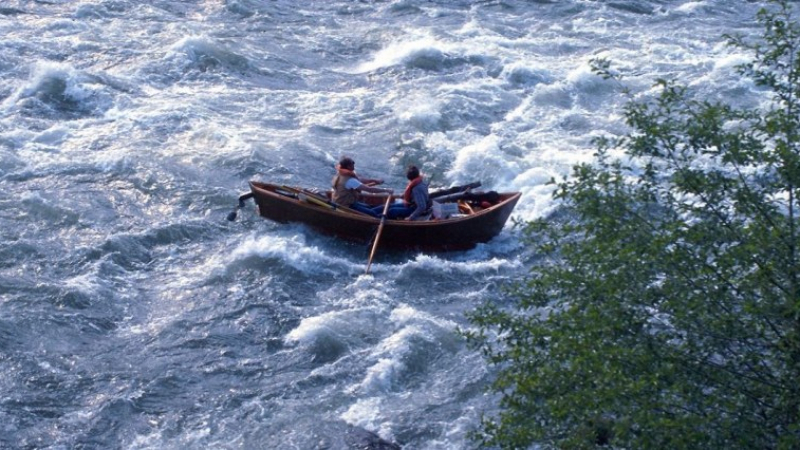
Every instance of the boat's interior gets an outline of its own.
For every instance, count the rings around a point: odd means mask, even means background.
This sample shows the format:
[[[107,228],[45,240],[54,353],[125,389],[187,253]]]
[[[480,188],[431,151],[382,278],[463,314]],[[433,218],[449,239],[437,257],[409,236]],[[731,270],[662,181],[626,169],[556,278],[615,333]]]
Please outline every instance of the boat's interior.
[[[469,200],[463,198],[448,198],[438,202],[436,198],[433,198],[433,207],[429,209],[425,215],[421,220],[435,220],[462,217],[474,214],[492,206],[500,201],[499,200],[494,203],[490,203],[486,201],[481,202],[473,200]],[[383,195],[379,195],[361,194],[358,199],[372,206],[383,205],[387,198]],[[391,202],[402,201],[401,196],[393,195]],[[330,198],[330,191],[326,194]]]
[[[422,220],[438,220],[451,218],[466,217],[490,208],[506,199],[509,196],[492,191],[486,192],[473,190],[470,186],[462,190],[452,188],[431,192],[433,206]],[[289,197],[321,207],[355,215],[367,215],[352,209],[332,203],[330,190],[263,184],[261,187],[283,196]],[[377,194],[361,194],[358,200],[373,206],[383,205],[386,201],[386,196]],[[401,196],[393,195],[391,201],[402,201]],[[480,184],[474,182],[471,186]]]

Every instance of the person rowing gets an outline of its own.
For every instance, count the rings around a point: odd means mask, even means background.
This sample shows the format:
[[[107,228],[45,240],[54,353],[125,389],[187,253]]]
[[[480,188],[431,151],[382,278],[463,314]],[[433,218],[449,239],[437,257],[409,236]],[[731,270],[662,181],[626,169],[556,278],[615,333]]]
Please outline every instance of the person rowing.
[[[389,188],[380,188],[375,186],[383,184],[383,180],[379,179],[360,178],[355,171],[355,161],[351,158],[347,157],[343,157],[339,162],[336,168],[337,171],[332,181],[333,192],[332,199],[336,204],[347,207],[374,217],[381,217],[384,208],[383,205],[371,206],[358,200],[358,194],[361,192],[393,194],[393,190]]]

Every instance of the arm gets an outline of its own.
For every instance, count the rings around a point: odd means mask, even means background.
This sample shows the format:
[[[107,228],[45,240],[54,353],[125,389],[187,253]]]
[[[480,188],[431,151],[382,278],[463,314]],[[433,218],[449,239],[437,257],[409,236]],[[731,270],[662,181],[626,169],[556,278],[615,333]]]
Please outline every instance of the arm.
[[[345,187],[359,192],[382,193],[393,193],[393,189],[383,188],[379,188],[371,186],[364,184],[360,181],[352,177],[347,183]]]
[[[408,216],[406,220],[414,220],[425,212],[427,208],[428,196],[426,192],[426,187],[420,185],[415,187],[412,191],[413,200],[416,207],[414,211]]]
[[[365,185],[367,184],[362,184],[359,188],[355,189],[360,192],[381,193],[386,193],[391,194],[393,193],[393,189],[389,188],[381,188]]]

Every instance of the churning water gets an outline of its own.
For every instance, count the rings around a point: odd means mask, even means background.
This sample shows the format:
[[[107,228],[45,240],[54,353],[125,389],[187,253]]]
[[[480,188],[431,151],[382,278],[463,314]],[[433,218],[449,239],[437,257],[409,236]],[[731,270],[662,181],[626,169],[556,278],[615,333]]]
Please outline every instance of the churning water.
[[[321,236],[301,226],[276,224],[256,216],[251,204],[234,223],[224,220],[251,179],[327,188],[340,155],[353,156],[362,175],[385,178],[389,186],[402,190],[404,166],[415,162],[440,186],[478,181],[491,190],[524,192],[514,216],[523,220],[545,217],[556,209],[548,180],[568,174],[572,165],[592,158],[594,137],[625,133],[620,110],[626,99],[615,84],[593,75],[588,61],[602,56],[613,61],[635,95],[646,95],[658,76],[690,83],[699,95],[746,105],[759,103],[762,94],[734,71],[746,56],[724,44],[723,33],[758,33],[753,17],[762,2],[739,0],[486,0],[308,0],[3,0],[0,10],[0,418],[0,448],[168,449],[213,448],[340,449],[364,442],[369,432],[410,449],[473,449],[468,433],[496,409],[496,398],[485,393],[493,371],[457,332],[470,326],[463,315],[485,301],[504,302],[502,285],[527,273],[531,258],[511,224],[494,240],[471,251],[446,254],[378,253],[371,276],[364,276],[366,247]]]

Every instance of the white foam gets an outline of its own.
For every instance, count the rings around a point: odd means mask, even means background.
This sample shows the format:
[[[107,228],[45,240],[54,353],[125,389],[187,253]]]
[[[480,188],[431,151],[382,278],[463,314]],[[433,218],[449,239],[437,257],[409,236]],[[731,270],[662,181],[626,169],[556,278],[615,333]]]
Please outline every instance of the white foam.
[[[84,294],[94,294],[98,292],[99,288],[97,276],[93,274],[83,274],[64,280],[64,286]]]
[[[752,58],[743,54],[727,54],[714,61],[713,72],[721,72],[728,76],[736,73],[737,67],[748,63],[752,62]]]
[[[57,146],[64,143],[65,140],[70,137],[70,130],[65,127],[57,125],[37,135],[32,141],[36,143],[51,146]]]
[[[389,307],[394,304],[394,300],[391,295],[391,281],[385,281],[380,277],[376,277],[359,272],[359,275],[350,283],[343,287],[338,284],[332,284],[330,289],[321,291],[317,293],[317,297],[326,304],[335,305],[340,307],[357,308],[384,308]],[[384,270],[392,271],[391,267]],[[374,263],[372,267],[377,267]]]
[[[423,270],[431,274],[438,273],[449,273],[472,274],[490,272],[496,272],[519,267],[519,262],[515,260],[510,260],[503,258],[493,258],[485,260],[474,260],[474,256],[468,256],[469,259],[461,261],[454,259],[443,259],[436,255],[428,254],[419,254],[413,259],[405,263],[400,267],[401,273],[407,270]]]
[[[532,62],[524,61],[515,61],[505,65],[502,72],[502,76],[509,82],[519,85],[528,86],[533,86],[542,83],[549,84],[553,82],[553,77],[551,71],[544,67],[540,67]]]
[[[433,37],[423,35],[407,40],[393,43],[376,53],[371,61],[360,64],[355,70],[356,73],[365,73],[375,71],[379,69],[404,64],[412,64],[422,67],[435,66],[444,62],[449,54],[460,55],[463,50],[461,46],[440,41]]]
[[[33,64],[28,82],[19,87],[12,95],[5,99],[1,106],[4,111],[15,106],[20,100],[35,96],[39,93],[62,95],[66,98],[76,102],[81,102],[86,100],[96,93],[96,89],[89,85],[83,75],[69,64],[49,61],[38,61]]]
[[[538,219],[545,217],[552,212],[558,207],[559,201],[552,196],[557,186],[544,183],[526,185],[522,182],[519,183],[525,187],[522,188],[523,196],[515,209],[515,215],[525,221]]]
[[[675,8],[675,12],[686,13],[693,13],[702,8],[707,6],[707,2],[703,1],[691,1],[684,3]]]
[[[350,388],[351,392],[372,395],[379,395],[405,389],[401,382],[403,378],[426,370],[430,361],[438,359],[435,354],[453,348],[456,338],[455,334],[456,324],[451,321],[437,318],[407,305],[401,305],[393,310],[389,318],[392,332],[371,350],[374,362],[360,383]]]
[[[365,126],[369,123],[365,117],[369,118],[374,107],[366,91],[355,88],[344,93],[328,92],[308,92],[299,94],[295,100],[299,105],[299,110],[303,111],[303,115],[299,120],[303,127],[309,128],[315,126],[337,129],[351,129],[356,122],[359,126]]]
[[[573,99],[572,94],[564,83],[561,82],[548,85],[541,84],[536,86],[532,96],[533,102],[537,107],[550,109],[552,107],[564,109],[570,109],[573,105]]]
[[[578,91],[589,94],[608,93],[612,92],[616,86],[612,81],[604,79],[592,71],[591,66],[586,62],[579,65],[568,73],[565,80]]]
[[[176,42],[169,48],[168,57],[172,57],[178,55],[186,55],[193,62],[198,62],[205,58],[213,58],[218,62],[228,66],[233,66],[241,68],[245,68],[249,66],[247,59],[239,55],[223,44],[205,35],[191,35],[183,38]]]
[[[341,417],[344,421],[352,425],[361,427],[368,430],[383,430],[379,434],[386,439],[386,431],[382,428],[383,423],[381,414],[383,401],[380,397],[370,397],[359,399],[344,412]],[[391,440],[391,433],[388,438]]]
[[[255,256],[261,258],[272,258],[279,259],[282,263],[307,274],[317,274],[321,273],[340,274],[344,266],[351,272],[364,269],[362,264],[357,265],[346,259],[330,255],[318,247],[310,245],[306,242],[304,234],[299,232],[285,236],[272,235],[268,236],[253,235],[241,242],[231,254],[230,262],[249,258]]]
[[[705,61],[705,65],[710,66],[710,70],[702,76],[698,76],[689,83],[690,86],[696,87],[702,89],[707,86],[723,86],[729,89],[738,87],[749,91],[757,89],[751,79],[740,76],[738,72],[739,66],[752,62],[752,58],[743,54],[720,53],[716,58],[712,57]],[[720,88],[715,88],[716,93],[720,92]]]
[[[386,392],[391,390],[399,373],[403,371],[406,366],[398,359],[394,357],[390,358],[381,358],[372,366],[368,370],[363,380],[353,392],[373,394],[381,392]]]
[[[442,119],[442,114],[440,110],[440,103],[429,95],[421,95],[411,96],[399,102],[396,108],[397,114],[402,122],[412,126],[417,129],[425,131],[431,131],[438,130]]]
[[[408,358],[415,349],[412,340],[417,339],[428,339],[419,327],[410,326],[401,328],[382,340],[372,352],[372,357],[376,362],[367,370],[366,374],[360,383],[350,388],[350,392],[362,395],[378,395],[402,389],[400,379],[409,369],[404,360]]]
[[[481,179],[484,185],[493,186],[503,183],[513,178],[518,169],[518,165],[509,155],[501,150],[499,137],[493,134],[485,137],[478,142],[467,146],[459,150],[450,170],[446,174],[448,178],[458,184],[464,184],[476,179]]]
[[[372,330],[376,325],[378,319],[376,315],[379,311],[372,308],[361,308],[329,312],[303,319],[297,327],[287,334],[284,340],[287,344],[313,344],[319,339],[335,339],[347,344],[355,343],[368,334],[365,330]]]

